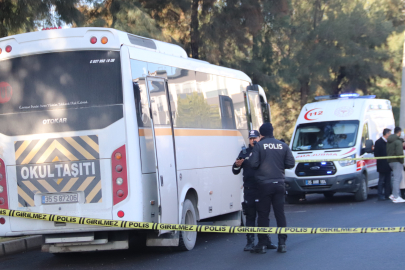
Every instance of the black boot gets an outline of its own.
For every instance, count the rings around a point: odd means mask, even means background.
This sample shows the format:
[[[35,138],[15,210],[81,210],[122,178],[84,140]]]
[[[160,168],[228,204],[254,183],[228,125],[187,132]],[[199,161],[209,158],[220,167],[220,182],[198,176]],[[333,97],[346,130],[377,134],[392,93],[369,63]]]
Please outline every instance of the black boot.
[[[267,245],[259,243],[249,252],[254,253],[265,254],[267,251]]]
[[[245,235],[247,236],[247,243],[244,249],[244,251],[252,251],[254,248],[254,234],[249,234]]]
[[[286,253],[287,252],[286,245],[285,244],[281,245],[279,243],[277,250],[277,252],[282,253]]]
[[[267,249],[277,249],[277,246],[271,243],[270,237],[271,236],[267,235],[267,240],[268,238],[267,245]]]

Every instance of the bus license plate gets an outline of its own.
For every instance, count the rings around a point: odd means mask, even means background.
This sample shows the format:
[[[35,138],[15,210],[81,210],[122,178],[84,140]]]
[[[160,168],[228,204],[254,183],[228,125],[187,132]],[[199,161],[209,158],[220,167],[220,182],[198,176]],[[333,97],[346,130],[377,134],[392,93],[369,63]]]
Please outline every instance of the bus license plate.
[[[42,204],[50,204],[69,203],[77,203],[78,201],[78,194],[70,193],[68,194],[62,194],[44,195],[42,197]]]
[[[326,182],[326,180],[306,180],[306,185],[324,185],[328,184]]]

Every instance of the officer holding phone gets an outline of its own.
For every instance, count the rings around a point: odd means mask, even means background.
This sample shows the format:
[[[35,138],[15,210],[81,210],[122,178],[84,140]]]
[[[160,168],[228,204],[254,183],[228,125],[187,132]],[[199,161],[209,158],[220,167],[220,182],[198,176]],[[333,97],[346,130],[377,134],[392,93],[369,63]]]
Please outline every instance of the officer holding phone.
[[[251,130],[249,133],[249,148],[243,148],[239,154],[237,159],[233,165],[232,172],[236,175],[240,173],[243,168],[244,194],[244,201],[242,204],[243,211],[246,216],[246,226],[251,227],[255,227],[257,209],[256,208],[256,201],[258,198],[258,191],[257,186],[255,180],[255,174],[256,170],[252,169],[248,161],[249,157],[256,142],[260,141],[260,133],[256,130]],[[247,244],[244,249],[244,251],[249,251],[253,250],[254,246],[254,241],[255,239],[254,234],[250,233],[251,234],[247,234]],[[268,248],[276,249],[277,248],[274,244],[273,246],[269,240],[268,243]]]

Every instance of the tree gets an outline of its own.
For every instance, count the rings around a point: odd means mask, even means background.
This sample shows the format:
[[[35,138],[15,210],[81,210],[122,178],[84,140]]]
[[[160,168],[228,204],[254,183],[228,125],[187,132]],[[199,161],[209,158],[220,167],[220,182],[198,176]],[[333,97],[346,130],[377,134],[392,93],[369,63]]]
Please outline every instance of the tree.
[[[309,96],[321,87],[324,92],[335,94],[342,92],[362,90],[366,95],[368,88],[377,77],[388,78],[393,77],[384,70],[383,64],[389,57],[389,53],[381,49],[393,29],[384,16],[383,12],[374,4],[367,5],[360,1],[338,0],[323,0],[301,1],[293,0],[289,23],[276,22],[285,27],[279,32],[275,34],[279,36],[276,42],[280,60],[280,75],[285,83],[296,86],[301,97],[301,107],[307,103]]]
[[[139,0],[142,5],[163,29],[164,27],[168,33],[173,39],[182,44],[191,57],[196,59],[200,59],[200,46],[202,39],[200,32],[201,22],[207,19],[214,5],[218,1],[214,0]]]
[[[104,27],[114,28],[120,30],[145,37],[152,38],[164,41],[170,41],[163,33],[161,28],[157,24],[154,19],[150,16],[138,1],[126,0],[105,0],[101,1],[97,1],[89,5],[86,3],[82,4],[79,8],[86,20],[85,26]]]
[[[204,98],[203,94],[194,92],[178,100],[177,107],[176,125],[179,127],[208,128],[221,128],[221,120],[219,112],[219,106],[217,105],[210,106]]]
[[[383,6],[385,13],[386,11],[386,16],[388,20],[392,21],[393,25],[396,26],[404,25],[405,23],[405,1],[403,0],[386,0],[382,2],[382,8]]]
[[[288,14],[288,0],[282,0],[260,1],[254,0],[221,0],[213,8],[208,20],[201,25],[201,35],[204,41],[200,46],[202,58],[212,63],[241,70],[248,74],[252,79],[253,83],[260,84],[266,89],[276,91],[280,88],[276,83],[276,73],[274,63],[274,54],[273,47],[271,43],[271,31],[272,23],[276,18],[279,19]]]
[[[53,20],[60,26],[62,22],[72,24],[81,25],[83,21],[83,17],[76,6],[81,0],[68,0],[64,1],[56,0],[32,0],[28,1],[20,0],[0,0],[0,37],[4,37],[9,35],[32,31],[34,30],[42,23],[50,25]]]

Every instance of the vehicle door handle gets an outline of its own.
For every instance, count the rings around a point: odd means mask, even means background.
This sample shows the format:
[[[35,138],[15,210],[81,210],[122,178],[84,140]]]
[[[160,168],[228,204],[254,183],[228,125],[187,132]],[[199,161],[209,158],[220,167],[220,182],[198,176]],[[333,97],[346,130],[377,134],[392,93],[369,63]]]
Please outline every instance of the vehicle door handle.
[[[161,185],[162,187],[164,182],[163,181],[163,176],[160,176]]]

